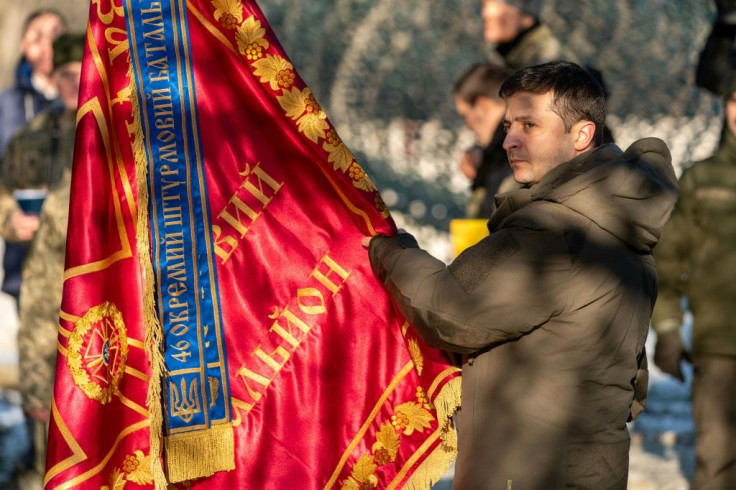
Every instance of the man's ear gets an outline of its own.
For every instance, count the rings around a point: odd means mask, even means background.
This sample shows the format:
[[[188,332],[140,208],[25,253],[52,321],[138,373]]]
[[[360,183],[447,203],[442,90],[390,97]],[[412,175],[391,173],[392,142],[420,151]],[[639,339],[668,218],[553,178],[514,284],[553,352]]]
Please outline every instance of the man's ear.
[[[585,152],[593,147],[596,128],[595,124],[591,121],[585,120],[581,120],[573,126],[573,134],[575,138],[574,145],[575,150],[579,152]]]

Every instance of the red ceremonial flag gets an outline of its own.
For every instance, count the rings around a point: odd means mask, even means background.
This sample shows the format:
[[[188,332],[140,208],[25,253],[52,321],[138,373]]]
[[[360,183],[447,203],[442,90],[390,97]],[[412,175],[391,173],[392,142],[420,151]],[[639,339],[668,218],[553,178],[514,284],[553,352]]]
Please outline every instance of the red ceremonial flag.
[[[389,303],[388,297],[372,273],[360,238],[396,230],[376,189],[332,127],[320,105],[296,73],[254,0],[196,0],[173,2],[137,0],[93,0],[91,6],[79,106],[57,366],[45,483],[47,488],[163,488],[172,483],[182,488],[427,488],[445,472],[457,453],[451,417],[459,403],[460,376],[443,353],[425,346]]]

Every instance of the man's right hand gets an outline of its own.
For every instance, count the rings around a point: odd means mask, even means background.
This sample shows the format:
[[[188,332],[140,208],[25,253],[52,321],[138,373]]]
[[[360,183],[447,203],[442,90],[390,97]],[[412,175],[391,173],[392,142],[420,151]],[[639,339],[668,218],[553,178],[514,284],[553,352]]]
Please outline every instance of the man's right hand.
[[[684,379],[681,369],[680,364],[681,360],[691,361],[685,348],[679,330],[672,330],[658,335],[657,341],[654,354],[654,363],[663,371],[673,376],[682,382]]]
[[[11,225],[14,230],[15,235],[18,241],[24,242],[25,241],[30,241],[34,236],[39,227],[40,223],[39,217],[35,215],[27,214],[20,210],[15,210],[11,218]]]

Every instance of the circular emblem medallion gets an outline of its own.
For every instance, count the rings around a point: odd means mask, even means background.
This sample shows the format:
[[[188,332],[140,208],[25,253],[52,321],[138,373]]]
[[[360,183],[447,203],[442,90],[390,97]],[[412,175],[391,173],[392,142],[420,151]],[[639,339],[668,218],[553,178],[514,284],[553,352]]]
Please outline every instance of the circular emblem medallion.
[[[124,372],[128,352],[127,335],[121,312],[109,301],[91,309],[81,318],[75,322],[74,330],[69,339],[67,362],[75,383],[89,398],[104,404],[108,403],[117,392],[120,381]]]

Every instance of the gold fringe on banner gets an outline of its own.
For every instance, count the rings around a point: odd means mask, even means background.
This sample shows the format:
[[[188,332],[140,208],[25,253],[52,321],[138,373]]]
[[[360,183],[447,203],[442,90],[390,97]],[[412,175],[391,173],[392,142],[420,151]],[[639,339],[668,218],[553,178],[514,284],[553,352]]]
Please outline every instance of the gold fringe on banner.
[[[441,479],[456,459],[457,455],[457,433],[452,418],[461,404],[461,376],[454,378],[444,385],[434,402],[439,426],[441,431],[441,442],[419,466],[402,489],[408,490],[425,490],[430,488]]]
[[[167,436],[165,440],[166,444],[166,464],[169,481],[175,483],[210,476],[219,471],[227,471],[235,469],[234,446],[234,439],[232,423],[214,426],[207,430],[200,430]]]
[[[150,244],[148,163],[140,117],[138,95],[131,66],[129,70],[131,98],[134,122],[135,140],[133,144],[138,190],[138,213],[136,227],[137,248],[143,277],[143,312],[146,352],[151,363],[152,372],[148,387],[147,402],[150,415],[150,449],[153,474],[156,490],[167,489],[169,481],[173,483],[210,476],[219,471],[227,471],[235,469],[234,440],[232,424],[215,426],[208,430],[200,430],[163,438],[163,404],[161,388],[166,369],[163,352],[163,330],[156,311],[154,274],[152,262]]]
[[[136,226],[136,243],[143,282],[143,317],[145,332],[144,342],[147,356],[151,364],[151,375],[148,386],[147,403],[150,416],[150,451],[153,477],[156,490],[165,490],[168,486],[162,460],[163,434],[163,415],[161,385],[165,368],[164,357],[162,352],[163,332],[156,312],[154,276],[150,246],[150,231],[148,207],[149,203],[148,182],[148,162],[145,149],[136,86],[131,63],[128,73],[130,84],[130,98],[132,106],[133,123],[135,138],[133,144],[138,192],[138,210]]]

